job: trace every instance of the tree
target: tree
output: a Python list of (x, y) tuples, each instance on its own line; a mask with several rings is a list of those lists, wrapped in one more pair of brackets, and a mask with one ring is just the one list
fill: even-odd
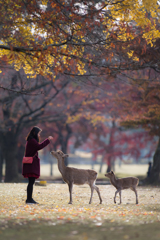
[[(103, 163), (107, 164), (106, 172), (109, 172), (110, 170), (114, 170), (114, 165), (116, 160), (118, 159), (122, 162), (127, 161), (124, 159), (134, 159), (135, 162), (139, 162), (141, 158), (148, 158), (148, 156), (154, 152), (155, 139), (142, 129), (138, 130), (130, 129), (128, 130), (124, 128), (120, 127), (118, 121), (114, 121), (103, 124), (99, 124), (96, 129), (91, 132), (84, 146), (87, 146), (91, 151), (96, 161), (98, 155), (101, 155)], [(147, 147), (147, 152), (146, 150)]]
[[(112, 82), (104, 82), (97, 88), (94, 94), (95, 98), (93, 102), (90, 101), (88, 108), (90, 111), (88, 115), (91, 117), (90, 121), (86, 122), (81, 118), (83, 125), (84, 131), (82, 131), (82, 128), (75, 125), (76, 137), (75, 145), (79, 146), (85, 143), (91, 150), (96, 160), (96, 155), (99, 154), (103, 155), (109, 167), (112, 167), (116, 158), (118, 157), (122, 160), (124, 156), (135, 158), (137, 162), (142, 155), (142, 151), (148, 149), (143, 157), (149, 157), (153, 154), (156, 142), (156, 139), (146, 131), (141, 128), (138, 130), (128, 130), (120, 126), (121, 120), (128, 117), (133, 118), (139, 111), (131, 112), (134, 107), (134, 101), (128, 101), (132, 95), (131, 90), (134, 84), (130, 85), (130, 79), (128, 80), (125, 76), (121, 81), (117, 82), (117, 79), (112, 78)], [(138, 110), (137, 101), (135, 104)], [(97, 92), (99, 92), (97, 96), (95, 93)], [(126, 106), (126, 114), (124, 110)], [(95, 116), (95, 111), (98, 116)], [(132, 77), (134, 80), (133, 72)], [(136, 78), (140, 77), (138, 75)], [(137, 93), (137, 90), (134, 92)]]
[[(54, 146), (54, 148), (61, 145), (62, 151), (66, 152), (68, 141), (72, 133), (71, 125), (79, 121), (82, 117), (95, 122), (99, 117), (99, 113), (95, 113), (92, 116), (88, 111), (92, 110), (92, 106), (99, 93), (96, 88), (92, 86), (91, 91), (81, 87), (75, 83), (69, 83), (68, 79), (64, 78), (64, 76), (60, 76), (53, 82), (49, 80), (47, 81), (41, 75), (34, 79), (28, 79), (26, 82), (27, 75), (21, 70), (18, 72), (13, 69), (8, 69), (2, 72), (0, 81), (4, 82), (5, 84), (1, 90), (1, 95), (0, 102), (1, 112), (0, 119), (1, 123), (0, 136), (0, 142), (2, 150), (6, 163), (6, 167), (5, 182), (14, 181), (18, 178), (17, 155), (17, 150), (20, 150), (19, 157), (22, 156), (24, 149), (20, 149), (20, 144), (23, 142), (21, 134), (24, 128), (28, 130), (32, 126), (38, 123), (46, 124), (46, 126), (52, 129), (52, 133), (56, 135)], [(10, 87), (10, 91), (4, 91), (9, 85)], [(9, 147), (10, 151), (7, 151)]]
[[(19, 136), (24, 128), (27, 128), (32, 126), (38, 122), (46, 121), (46, 118), (54, 120), (60, 118), (59, 114), (52, 116), (48, 116), (45, 114), (45, 107), (49, 105), (50, 103), (68, 83), (67, 81), (62, 84), (60, 84), (58, 80), (55, 84), (49, 80), (47, 82), (42, 76), (38, 76), (34, 82), (31, 78), (26, 81), (27, 77), (22, 70), (18, 72), (12, 69), (4, 74), (2, 72), (1, 76), (1, 80), (6, 86), (10, 85), (13, 91), (5, 91), (1, 89), (0, 102), (0, 121), (1, 125), (0, 130), (0, 144), (2, 153), (5, 160), (6, 165), (5, 180), (7, 182), (13, 181), (17, 181), (18, 175), (18, 168), (16, 155), (17, 153), (18, 140)], [(27, 95), (23, 95), (16, 92), (23, 87), (28, 93)]]
[[(127, 82), (134, 81), (138, 74), (139, 80), (134, 84), (128, 85), (127, 90), (124, 97), (123, 90), (118, 100), (122, 104), (121, 115), (121, 125), (125, 127), (132, 127), (137, 128), (142, 127), (152, 135), (150, 136), (157, 136), (160, 140), (160, 129), (159, 124), (160, 126), (159, 103), (160, 101), (159, 97), (160, 87), (159, 74), (157, 71), (148, 68), (147, 70), (132, 73), (132, 75)], [(159, 181), (160, 166), (159, 140), (153, 159), (153, 166), (151, 171), (150, 178), (148, 179), (150, 183), (155, 183)], [(127, 75), (130, 76), (129, 72)]]
[[(67, 87), (63, 89), (56, 99), (55, 104), (50, 106), (50, 110), (48, 109), (50, 115), (55, 114), (60, 114), (64, 117), (53, 123), (51, 119), (51, 124), (48, 120), (45, 124), (46, 128), (52, 133), (54, 137), (54, 141), (52, 141), (52, 145), (55, 150), (60, 147), (63, 152), (66, 153), (68, 152), (68, 144), (71, 137), (76, 137), (76, 143), (75, 144), (77, 148), (77, 144), (82, 144), (77, 142), (80, 140), (79, 136), (81, 137), (85, 135), (88, 130), (89, 132), (88, 126), (89, 128), (89, 122), (94, 123), (100, 120), (99, 117), (99, 113), (97, 114), (95, 110), (91, 107), (97, 99), (99, 93), (95, 87), (93, 88), (91, 92), (83, 86), (81, 88), (79, 85), (70, 83)], [(68, 165), (68, 162), (66, 158), (66, 165)], [(87, 134), (86, 137), (87, 140)]]
[[(123, 109), (122, 101), (116, 102), (115, 103), (114, 99), (117, 95), (118, 91), (123, 93), (124, 97), (128, 89), (128, 85), (124, 84), (119, 84), (118, 85), (116, 81), (112, 81), (112, 83), (104, 83), (97, 88), (92, 88), (93, 91), (91, 95), (91, 87), (90, 90), (90, 94), (88, 88), (87, 91), (91, 96), (87, 97), (85, 90), (82, 91), (78, 85), (75, 92), (69, 88), (64, 90), (62, 93), (65, 98), (66, 106), (67, 124), (64, 122), (60, 124), (59, 132), (55, 124), (53, 128), (56, 134), (56, 143), (59, 139), (58, 135), (65, 140), (65, 136), (67, 136), (67, 132), (64, 128), (69, 124), (71, 131), (72, 143), (75, 148), (82, 146), (87, 146), (96, 158), (96, 155), (99, 154), (104, 155), (105, 161), (109, 167), (113, 167), (115, 160), (118, 156), (122, 160), (124, 155), (130, 158), (135, 158), (136, 161), (138, 161), (142, 155), (142, 151), (147, 148), (148, 150), (143, 157), (147, 157), (153, 153), (155, 144), (155, 139), (151, 136), (145, 131), (141, 129), (137, 131), (133, 130), (125, 131), (125, 129), (121, 128), (119, 124), (120, 118), (119, 120), (120, 113)], [(86, 97), (84, 102), (82, 95), (84, 95)], [(64, 109), (63, 104), (61, 109)], [(65, 152), (68, 152), (66, 147)], [(105, 91), (107, 88), (107, 92)], [(61, 110), (59, 111), (65, 112)]]
[(30, 1), (26, 0), (22, 1), (18, 0), (5, 2), (1, 0), (0, 17), (1, 22), (0, 31), (1, 38), (0, 51), (1, 60), (5, 59), (10, 64), (14, 64), (16, 69), (20, 69), (24, 67), (25, 72), (33, 75), (40, 74), (52, 76), (53, 70), (56, 76), (58, 72), (73, 75), (97, 75), (96, 72), (103, 74), (115, 74), (125, 69), (137, 69), (148, 66), (146, 62), (141, 66), (138, 61), (139, 59), (136, 53), (136, 49), (132, 49), (135, 42), (140, 41), (144, 38), (144, 47), (148, 44), (153, 45), (155, 41), (160, 35), (158, 27), (159, 21), (159, 6), (157, 1), (146, 0), (142, 2), (135, 0), (130, 1), (124, 0), (107, 1), (93, 0), (80, 2), (75, 0), (71, 1), (55, 0), (57, 1), (47, 0), (38, 1), (36, 0)]

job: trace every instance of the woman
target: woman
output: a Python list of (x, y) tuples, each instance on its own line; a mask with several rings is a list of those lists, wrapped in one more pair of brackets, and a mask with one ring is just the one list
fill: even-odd
[(26, 203), (29, 204), (37, 204), (37, 202), (33, 200), (32, 196), (33, 188), (33, 184), (35, 183), (35, 179), (39, 178), (40, 176), (40, 160), (38, 156), (38, 151), (42, 149), (48, 145), (53, 138), (54, 137), (50, 136), (41, 143), (39, 143), (40, 134), (42, 130), (36, 126), (32, 128), (32, 129), (28, 135), (26, 140), (27, 140), (25, 152), (25, 157), (33, 157), (33, 161), (32, 164), (27, 163), (23, 164), (23, 166), (22, 175), (26, 178), (28, 178), (27, 195)]

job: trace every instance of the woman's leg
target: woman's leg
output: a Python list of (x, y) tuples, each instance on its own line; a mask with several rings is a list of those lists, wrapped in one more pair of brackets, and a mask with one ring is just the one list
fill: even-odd
[(35, 182), (35, 177), (29, 177), (28, 180), (27, 193), (27, 201), (31, 201), (32, 200), (33, 186)]

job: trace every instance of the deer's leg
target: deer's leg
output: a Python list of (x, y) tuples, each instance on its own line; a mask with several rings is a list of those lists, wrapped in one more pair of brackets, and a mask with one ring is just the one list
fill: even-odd
[(120, 203), (118, 204), (121, 204), (121, 190), (119, 191)]
[(91, 195), (89, 203), (90, 205), (92, 201), (92, 198), (94, 190), (93, 184), (89, 184), (89, 185), (91, 189)]
[(122, 190), (119, 189), (115, 192), (114, 203), (116, 203), (116, 197), (117, 193), (118, 193)]
[(96, 190), (100, 200), (100, 204), (102, 204), (102, 200), (99, 189), (94, 183), (93, 186), (95, 190)]
[(136, 204), (138, 204), (138, 196), (137, 191), (135, 187), (132, 187), (131, 190), (135, 192), (136, 198)]
[(69, 187), (70, 199), (69, 204), (72, 204), (72, 195), (73, 183), (69, 183), (68, 186)]

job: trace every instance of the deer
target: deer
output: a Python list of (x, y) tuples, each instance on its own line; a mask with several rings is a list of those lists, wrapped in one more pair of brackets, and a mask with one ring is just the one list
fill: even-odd
[(89, 170), (84, 169), (80, 169), (71, 167), (67, 167), (64, 162), (65, 158), (70, 156), (68, 154), (64, 154), (61, 150), (56, 150), (58, 151), (51, 151), (52, 156), (56, 158), (58, 162), (58, 168), (61, 174), (63, 179), (68, 185), (69, 190), (70, 198), (69, 204), (72, 204), (72, 194), (73, 184), (78, 185), (88, 184), (90, 187), (91, 191), (91, 195), (89, 203), (90, 205), (92, 202), (92, 198), (94, 190), (94, 189), (96, 190), (99, 197), (100, 203), (101, 205), (102, 201), (102, 200), (99, 189), (95, 184), (95, 183), (97, 176), (97, 172), (93, 170), (87, 169)]
[(136, 188), (138, 186), (139, 180), (138, 178), (134, 177), (129, 177), (118, 179), (117, 180), (113, 171), (110, 172), (105, 174), (106, 177), (109, 178), (111, 183), (117, 190), (115, 193), (114, 200), (115, 205), (116, 203), (116, 196), (118, 192), (120, 197), (120, 203), (119, 203), (120, 205), (122, 201), (121, 200), (121, 190), (127, 189), (131, 188), (130, 189), (135, 192), (136, 198), (136, 204), (138, 204), (138, 196)]

